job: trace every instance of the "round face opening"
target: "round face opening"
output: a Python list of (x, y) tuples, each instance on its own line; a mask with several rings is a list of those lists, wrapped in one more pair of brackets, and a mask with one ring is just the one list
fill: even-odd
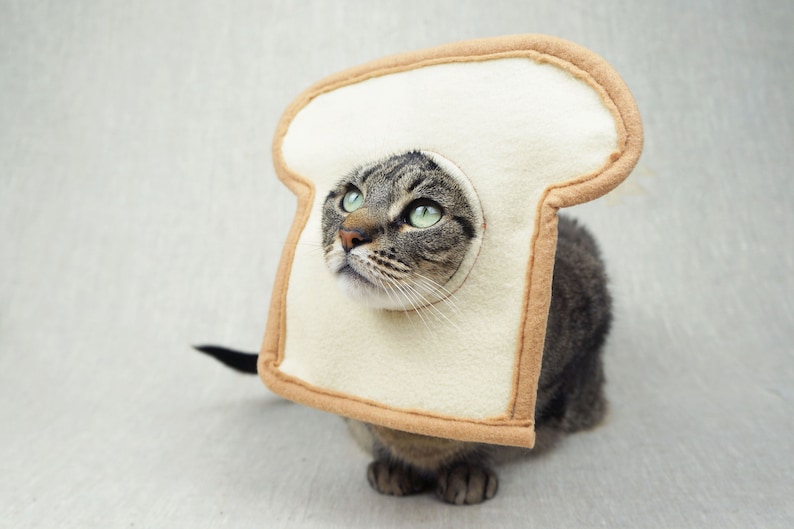
[(350, 298), (371, 308), (406, 311), (415, 310), (447, 298), (460, 287), (473, 266), (479, 251), (484, 232), (484, 219), (480, 202), (470, 181), (454, 163), (438, 154), (427, 151), (411, 151), (390, 156), (355, 169), (339, 181), (326, 197), (322, 207), (322, 236), (325, 264), (343, 292)]

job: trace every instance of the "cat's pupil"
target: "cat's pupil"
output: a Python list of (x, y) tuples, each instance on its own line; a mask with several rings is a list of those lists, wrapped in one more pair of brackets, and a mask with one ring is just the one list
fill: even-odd
[(363, 197), (361, 193), (358, 189), (354, 188), (347, 192), (344, 197), (342, 203), (342, 208), (347, 212), (352, 212), (358, 209), (362, 205), (363, 201)]

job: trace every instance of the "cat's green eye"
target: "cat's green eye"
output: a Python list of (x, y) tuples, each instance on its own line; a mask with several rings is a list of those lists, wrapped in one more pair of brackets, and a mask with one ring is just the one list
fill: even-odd
[(436, 224), (441, 219), (442, 215), (440, 207), (431, 204), (423, 203), (410, 208), (408, 216), (408, 221), (410, 225), (419, 228), (427, 228)]
[(344, 196), (342, 202), (342, 208), (347, 212), (352, 212), (360, 208), (363, 203), (363, 196), (361, 192), (356, 188), (351, 188)]

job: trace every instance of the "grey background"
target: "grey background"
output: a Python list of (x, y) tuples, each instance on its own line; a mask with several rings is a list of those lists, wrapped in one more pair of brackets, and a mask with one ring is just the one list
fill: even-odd
[[(3, 527), (737, 527), (781, 528), (794, 526), (793, 312), (792, 192), (794, 11), (790, 2), (728, 1), (388, 2), (186, 1), (1, 1), (0, 8), (0, 522)], [(255, 377), (239, 376), (187, 348), (190, 343), (215, 342), (256, 351), (261, 340), (277, 261), (296, 203), (274, 176), (268, 148), (282, 109), (307, 85), (341, 69), (388, 54), (469, 38), (534, 31), (575, 40), (605, 57), (621, 73), (637, 99), (646, 129), (646, 150), (635, 173), (616, 194), (571, 211), (595, 231), (608, 261), (618, 314), (606, 355), (611, 413), (604, 427), (566, 439), (554, 451), (500, 467), (501, 489), (495, 500), (471, 509), (445, 506), (429, 495), (400, 499), (377, 496), (363, 478), (368, 458), (348, 436), (340, 419), (275, 398)]]

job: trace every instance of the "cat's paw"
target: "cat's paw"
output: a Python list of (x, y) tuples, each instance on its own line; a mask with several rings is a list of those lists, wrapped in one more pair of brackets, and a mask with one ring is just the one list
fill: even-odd
[(477, 504), (494, 497), (498, 487), (498, 479), (496, 475), (490, 468), (480, 465), (462, 462), (441, 470), (438, 474), (436, 494), (445, 502), (457, 505), (470, 504)]
[(413, 494), (424, 491), (428, 488), (429, 484), (427, 480), (413, 468), (383, 459), (373, 461), (368, 467), (367, 474), (368, 481), (373, 488), (380, 493), (388, 495), (401, 496)]

